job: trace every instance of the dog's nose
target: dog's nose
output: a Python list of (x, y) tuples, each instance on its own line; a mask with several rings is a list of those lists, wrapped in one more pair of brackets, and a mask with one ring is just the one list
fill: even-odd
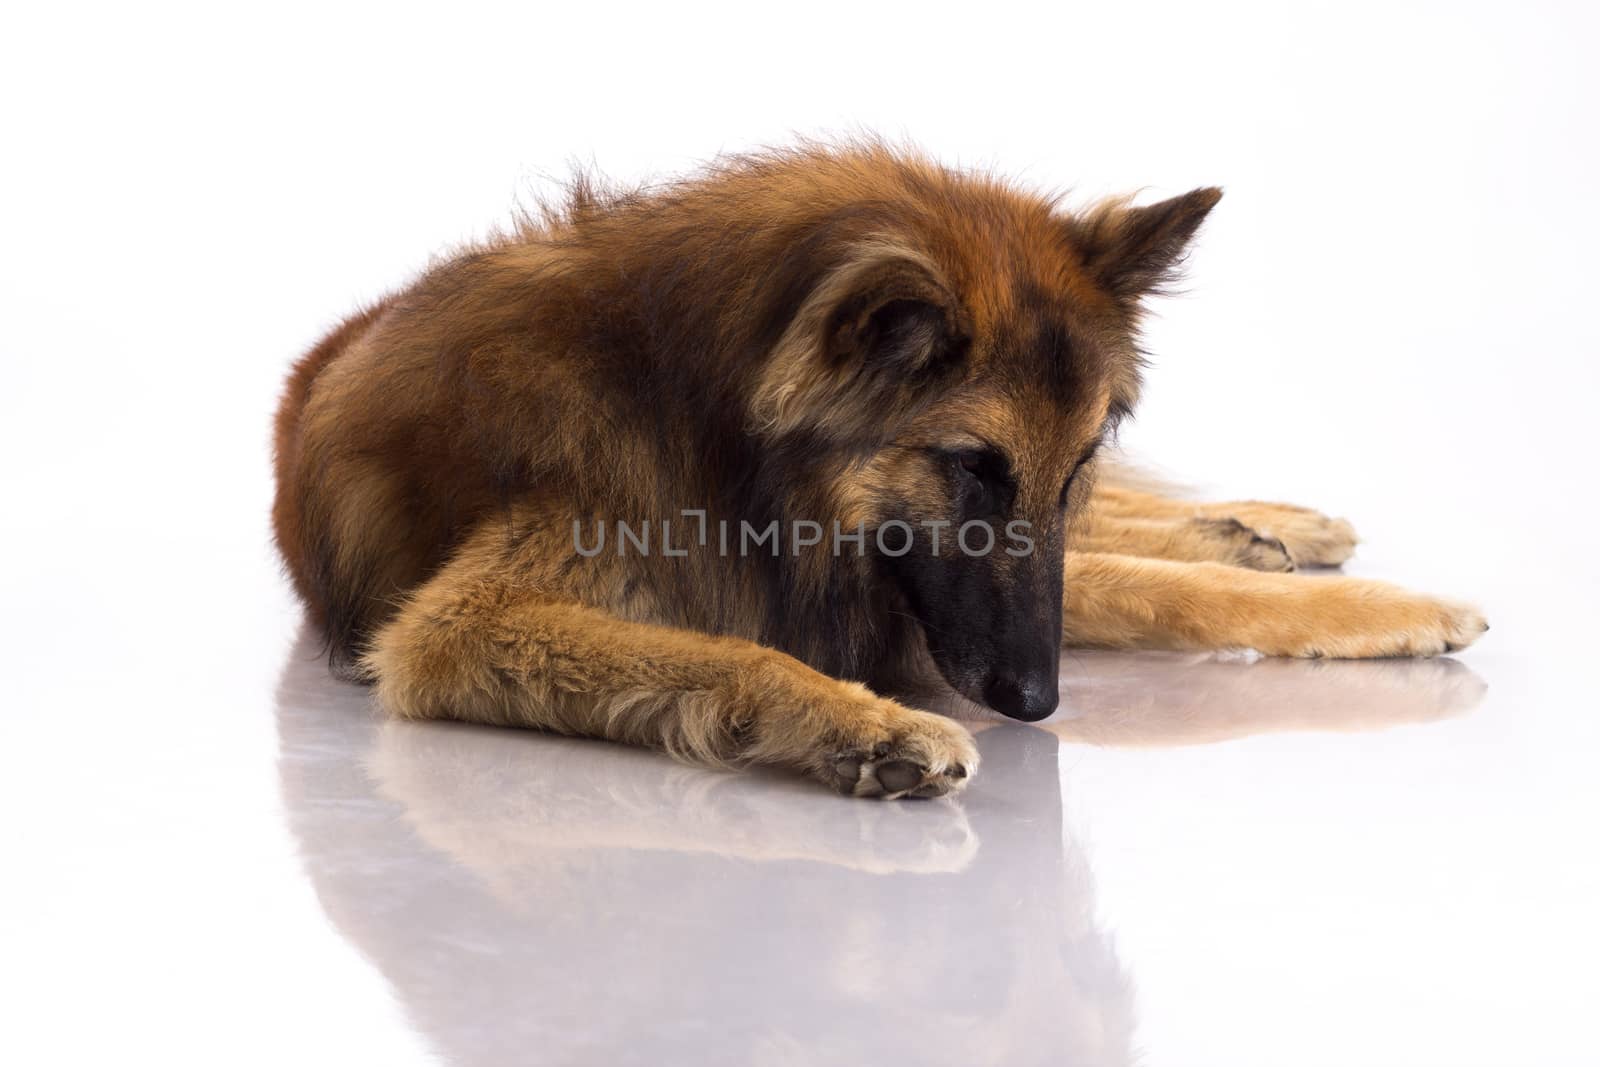
[(1059, 694), (1056, 675), (1053, 671), (1048, 674), (1041, 673), (1014, 675), (1002, 672), (991, 677), (984, 687), (985, 702), (992, 708), (1011, 718), (1027, 722), (1038, 721), (1050, 715), (1058, 706)]

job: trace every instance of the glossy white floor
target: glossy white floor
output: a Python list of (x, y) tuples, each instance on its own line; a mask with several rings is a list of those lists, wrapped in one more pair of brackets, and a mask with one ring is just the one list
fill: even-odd
[[(1176, 1067), (1594, 1065), (1600, 889), (1595, 547), (1597, 167), (1593, 9), (1554, 1), (1511, 6), (1341, 5), (1111, 5), (943, 20), (813, 4), (804, 20), (748, 7), (690, 28), (676, 8), (636, 12), (599, 58), (583, 11), (315, 12), (315, 19), (32, 5), (0, 46), (9, 156), (0, 203), (0, 291), (5, 293), (0, 604), (0, 1062), (8, 1064), (557, 1064), (1066, 1063)], [(1481, 602), (1494, 629), (1459, 658), (1424, 662), (1254, 662), (1238, 657), (1076, 654), (1063, 663), (1063, 710), (1043, 727), (979, 723), (984, 772), (958, 802), (859, 803), (777, 775), (714, 775), (641, 752), (522, 733), (387, 723), (322, 668), (269, 549), (266, 425), (287, 361), (352, 305), (403, 279), (435, 249), (501, 218), (520, 176), (579, 154), (627, 177), (806, 130), (867, 128), (916, 137), (938, 154), (1082, 192), (1228, 186), (1192, 258), (1188, 298), (1164, 303), (1148, 337), (1156, 362), (1130, 448), (1224, 494), (1289, 499), (1350, 516), (1366, 539), (1350, 570)], [(818, 65), (845, 43), (872, 62)]]

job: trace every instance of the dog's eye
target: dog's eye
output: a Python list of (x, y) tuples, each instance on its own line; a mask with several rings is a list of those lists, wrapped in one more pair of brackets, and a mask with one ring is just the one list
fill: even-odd
[(1102, 441), (1096, 440), (1083, 455), (1070, 473), (1066, 480), (1060, 495), (1059, 505), (1063, 510), (1067, 507), (1072, 489), (1078, 476), (1090, 463), (1095, 457), (1101, 446)]
[(947, 453), (947, 458), (963, 481), (968, 480), (980, 483), (993, 483), (1002, 480), (1004, 475), (1004, 462), (992, 453), (982, 450), (965, 450)]
[(1066, 480), (1060, 495), (1059, 506), (1063, 509), (1067, 507), (1073, 485), (1081, 469), (1081, 465), (1073, 470)]
[(997, 514), (1009, 509), (1014, 491), (1005, 457), (996, 451), (983, 449), (952, 451), (944, 453), (944, 459), (949, 464), (958, 494), (958, 501), (964, 513), (979, 516)]

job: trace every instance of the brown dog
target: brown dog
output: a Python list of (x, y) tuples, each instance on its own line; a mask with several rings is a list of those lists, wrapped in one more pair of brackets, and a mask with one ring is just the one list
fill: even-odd
[(960, 724), (886, 699), (939, 684), (1018, 719), (1037, 720), (1054, 710), (1062, 642), (1116, 647), (1249, 648), (1280, 655), (1381, 656), (1441, 653), (1471, 642), (1485, 626), (1474, 610), (1370, 582), (1273, 573), (1345, 560), (1355, 541), (1348, 524), (1281, 504), (1199, 505), (1137, 490), (1106, 469), (1093, 489), (1097, 449), (1138, 398), (1140, 300), (1165, 282), (1220, 192), (1205, 188), (1147, 208), (1114, 203), (1075, 217), (1050, 199), (873, 144), (740, 157), (666, 188), (606, 195), (580, 185), (567, 205), (433, 268), (410, 287), (347, 321), (296, 365), (277, 419), (276, 536), (298, 591), (327, 633), (333, 656), (373, 682), (392, 714), (527, 726), (656, 746), (697, 762), (785, 764), (856, 795), (937, 795), (960, 788), (976, 766), (976, 748)]

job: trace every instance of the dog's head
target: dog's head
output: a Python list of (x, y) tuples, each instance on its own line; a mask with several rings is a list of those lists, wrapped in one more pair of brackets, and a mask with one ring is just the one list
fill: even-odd
[(1065, 534), (1071, 515), (1084, 502), (1096, 449), (1137, 400), (1140, 360), (1135, 341), (1140, 301), (1168, 278), (1221, 191), (1207, 188), (1143, 208), (1115, 202), (1083, 215), (1066, 215), (1052, 201), (935, 168), (903, 168), (879, 187), (869, 209), (852, 202), (821, 221), (807, 251), (818, 268), (753, 389), (749, 421), (759, 435), (812, 458), (813, 492), (847, 530), (864, 523), (870, 565), (919, 625), (941, 675), (959, 693), (1012, 717), (1032, 722), (1056, 708)]

